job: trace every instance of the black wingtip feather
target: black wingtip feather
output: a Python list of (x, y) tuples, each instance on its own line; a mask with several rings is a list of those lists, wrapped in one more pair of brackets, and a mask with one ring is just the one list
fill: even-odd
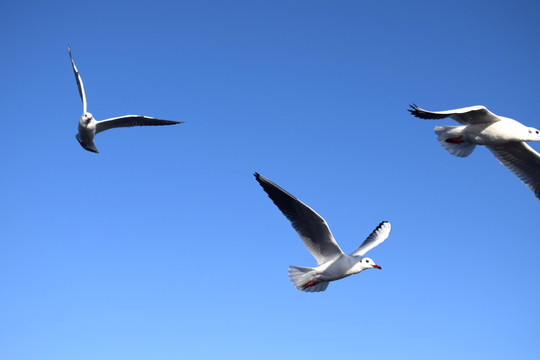
[(280, 187), (276, 184), (260, 175), (259, 173), (255, 172), (254, 175), (256, 179), (259, 183), (263, 189), (276, 205), (281, 209), (281, 205), (284, 201), (288, 202), (292, 200), (299, 201), (295, 197)]
[(261, 186), (265, 192), (269, 195), (270, 195), (268, 191), (268, 183), (265, 178), (261, 176), (257, 171), (256, 173), (255, 171), (254, 176), (257, 181)]
[(410, 105), (411, 109), (406, 109), (414, 116), (423, 119), (427, 119), (431, 120), (436, 119), (442, 119), (448, 117), (448, 115), (442, 114), (437, 114), (430, 112), (424, 110), (420, 108), (415, 104), (413, 103), (414, 104)]
[(412, 109), (407, 109), (413, 116), (421, 118), (421, 113), (420, 109), (417, 105), (413, 103), (408, 106)]
[(258, 172), (256, 172), (253, 174), (256, 180), (262, 185), (262, 181), (261, 176)]

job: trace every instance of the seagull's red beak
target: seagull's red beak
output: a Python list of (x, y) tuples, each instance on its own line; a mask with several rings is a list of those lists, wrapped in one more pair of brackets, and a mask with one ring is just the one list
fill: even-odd
[(381, 266), (377, 265), (374, 265), (371, 267), (376, 268), (382, 270)]

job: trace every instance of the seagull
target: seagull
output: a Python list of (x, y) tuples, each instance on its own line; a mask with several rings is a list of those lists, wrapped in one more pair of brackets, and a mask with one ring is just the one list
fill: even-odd
[(317, 267), (309, 267), (289, 266), (289, 278), (297, 289), (307, 292), (317, 292), (324, 291), (328, 286), (330, 281), (337, 280), (371, 268), (382, 269), (371, 259), (363, 255), (381, 243), (388, 237), (392, 227), (388, 221), (382, 221), (360, 246), (359, 248), (349, 255), (345, 254), (340, 248), (333, 236), (325, 220), (308, 206), (268, 179), (255, 172), (254, 176), (274, 203), (288, 219), (309, 251), (317, 261)]
[(474, 106), (451, 110), (435, 112), (424, 110), (413, 104), (408, 111), (416, 117), (424, 119), (441, 119), (450, 117), (464, 126), (436, 126), (435, 131), (441, 144), (450, 154), (460, 157), (467, 157), (477, 145), (484, 145), (492, 152), (499, 162), (505, 166), (526, 184), (529, 189), (534, 192), (535, 196), (540, 199), (540, 154), (524, 142), (531, 141), (540, 141), (540, 131), (534, 128), (526, 126), (513, 119), (496, 115), (483, 106)]
[(70, 47), (68, 44), (68, 51), (71, 61), (80, 96), (83, 104), (83, 113), (79, 121), (78, 130), (76, 138), (82, 147), (87, 150), (95, 153), (99, 153), (94, 140), (95, 135), (99, 133), (112, 128), (123, 127), (157, 125), (172, 125), (182, 123), (181, 121), (174, 121), (166, 120), (140, 115), (128, 115), (97, 121), (91, 113), (87, 112), (87, 103), (86, 96), (82, 79), (72, 57)]

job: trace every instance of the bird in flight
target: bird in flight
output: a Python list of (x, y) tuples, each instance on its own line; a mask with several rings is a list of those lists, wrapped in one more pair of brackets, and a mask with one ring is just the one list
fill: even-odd
[(82, 79), (72, 57), (70, 47), (68, 44), (68, 51), (80, 95), (83, 105), (83, 113), (79, 120), (78, 131), (76, 138), (82, 147), (87, 150), (95, 153), (99, 153), (94, 140), (95, 135), (111, 128), (124, 127), (158, 125), (172, 125), (182, 123), (181, 121), (176, 121), (166, 120), (140, 115), (128, 115), (97, 121), (92, 114), (87, 111), (87, 100)]
[(524, 182), (535, 195), (540, 199), (540, 155), (525, 142), (532, 141), (540, 141), (540, 130), (526, 126), (513, 119), (496, 115), (483, 106), (474, 106), (451, 110), (435, 112), (424, 110), (413, 104), (408, 111), (416, 117), (424, 119), (441, 119), (450, 117), (463, 126), (435, 126), (435, 132), (441, 145), (451, 154), (460, 157), (467, 157), (477, 145), (485, 145), (494, 155), (498, 160)]
[(317, 261), (317, 267), (309, 267), (289, 266), (289, 278), (297, 289), (307, 292), (315, 292), (324, 291), (328, 286), (330, 281), (338, 280), (371, 268), (382, 269), (371, 259), (364, 256), (367, 252), (381, 243), (388, 237), (392, 227), (388, 221), (382, 221), (360, 246), (357, 250), (348, 255), (342, 251), (334, 238), (325, 220), (308, 206), (268, 179), (255, 172), (254, 176), (274, 203), (288, 219), (309, 251)]

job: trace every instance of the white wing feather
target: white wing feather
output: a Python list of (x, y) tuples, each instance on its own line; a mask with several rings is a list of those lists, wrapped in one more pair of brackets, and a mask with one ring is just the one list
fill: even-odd
[(540, 154), (538, 153), (527, 144), (523, 142), (510, 142), (503, 145), (491, 146), (486, 146), (495, 156), (498, 160), (524, 182), (535, 195), (540, 199)]
[(416, 117), (424, 119), (441, 119), (449, 117), (463, 125), (487, 123), (493, 123), (501, 120), (501, 118), (491, 112), (485, 107), (480, 105), (444, 111), (433, 112), (425, 110), (413, 104), (408, 111)]
[(391, 224), (386, 221), (382, 221), (377, 227), (367, 238), (360, 246), (360, 247), (351, 254), (353, 256), (362, 256), (367, 253), (367, 252), (381, 243), (389, 236), (391, 229)]
[(263, 188), (273, 202), (289, 220), (296, 231), (311, 254), (316, 258), (318, 266), (320, 265), (343, 254), (343, 253), (333, 236), (325, 220), (318, 214), (308, 206), (271, 181), (255, 172), (255, 178)]
[(117, 117), (99, 121), (96, 122), (96, 134), (112, 128), (123, 127), (146, 126), (172, 125), (182, 123), (181, 121), (177, 121), (165, 120), (146, 116), (138, 115), (124, 115), (126, 116)]
[(81, 99), (83, 103), (83, 113), (87, 113), (87, 102), (83, 83), (79, 72), (75, 64), (71, 54), (71, 49), (69, 45), (68, 46), (68, 51), (72, 65), (78, 88)]

